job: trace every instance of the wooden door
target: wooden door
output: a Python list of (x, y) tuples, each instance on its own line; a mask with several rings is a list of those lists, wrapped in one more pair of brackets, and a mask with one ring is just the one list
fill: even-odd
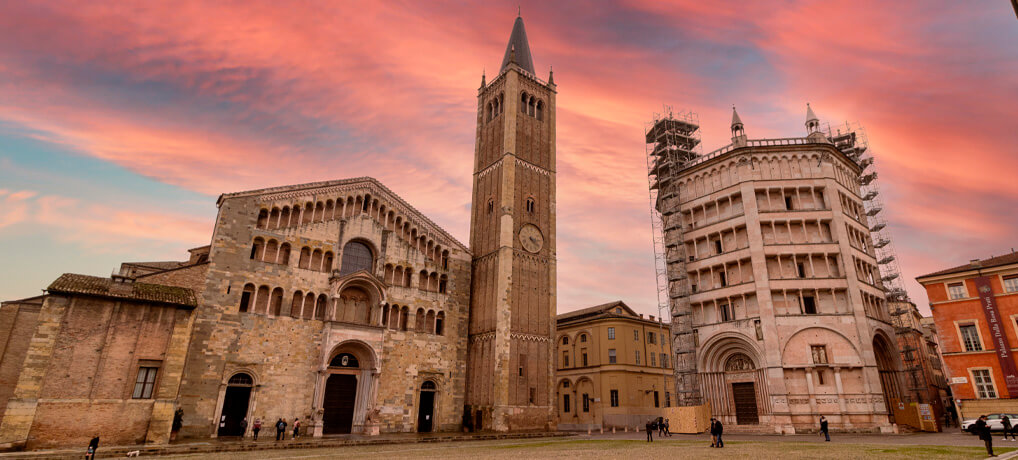
[(759, 422), (758, 418), (755, 389), (753, 382), (743, 382), (741, 383), (732, 383), (733, 398), (735, 403), (736, 420), (738, 425), (755, 424)]

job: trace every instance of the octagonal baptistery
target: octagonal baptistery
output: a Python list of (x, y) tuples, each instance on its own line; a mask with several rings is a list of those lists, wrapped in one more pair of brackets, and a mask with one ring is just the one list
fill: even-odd
[(691, 162), (673, 175), (679, 193), (663, 197), (659, 207), (665, 211), (669, 260), (681, 256), (688, 281), (688, 310), (695, 343), (699, 391), (713, 413), (730, 427), (769, 432), (792, 432), (818, 429), (820, 415), (826, 416), (832, 429), (890, 431), (893, 413), (888, 405), (902, 394), (901, 362), (894, 348), (894, 336), (864, 208), (859, 177), (863, 168), (826, 136), (815, 131), (805, 138), (747, 140), (739, 124), (733, 123), (734, 143)]
[(268, 434), (279, 418), (286, 421), (291, 432), (296, 418), (304, 435), (321, 436), (335, 433), (422, 432), (459, 429), (462, 418), (467, 309), (469, 304), (470, 256), (466, 247), (375, 179), (360, 178), (263, 189), (222, 195), (209, 257), (210, 265), (202, 300), (196, 317), (180, 391), (180, 407), (183, 411), (182, 435), (196, 437), (249, 435), (257, 419)]

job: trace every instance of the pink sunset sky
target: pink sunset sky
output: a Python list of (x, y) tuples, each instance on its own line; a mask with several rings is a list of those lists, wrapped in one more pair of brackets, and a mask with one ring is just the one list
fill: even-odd
[[(356, 176), (376, 177), (463, 242), (467, 241), (477, 90), (482, 72), (497, 73), (517, 9), (517, 2), (3, 2), (0, 6), (0, 254), (0, 300), (36, 295), (62, 272), (108, 275), (121, 261), (182, 259), (186, 249), (209, 243), (219, 193)], [(1018, 248), (1018, 23), (1009, 1), (894, 1), (666, 2), (637, 0), (617, 2), (521, 2), (538, 76), (545, 78), (553, 65), (558, 86), (558, 277), (560, 313), (620, 298), (642, 313), (657, 314), (643, 138), (644, 124), (665, 105), (699, 113), (706, 151), (728, 144), (731, 105), (737, 105), (750, 138), (803, 136), (806, 101), (826, 123), (859, 122), (866, 129), (905, 283), (915, 303), (929, 309), (915, 276)]]

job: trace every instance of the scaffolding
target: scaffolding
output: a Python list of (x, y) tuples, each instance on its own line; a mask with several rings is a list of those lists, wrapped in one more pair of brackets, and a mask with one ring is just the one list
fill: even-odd
[(921, 326), (912, 324), (910, 316), (914, 307), (904, 287), (898, 260), (883, 213), (884, 207), (877, 180), (878, 175), (873, 167), (874, 157), (869, 152), (865, 132), (860, 125), (847, 123), (833, 129), (829, 126), (824, 128), (830, 141), (861, 168), (859, 179), (867, 222), (870, 232), (871, 242), (880, 272), (880, 284), (885, 292), (887, 310), (891, 317), (900, 351), (903, 367), (903, 373), (907, 376), (909, 391), (904, 397), (914, 402), (931, 403), (927, 378), (923, 371), (919, 355), (924, 352)]
[(689, 301), (689, 285), (685, 266), (686, 258), (682, 235), (678, 173), (703, 156), (700, 140), (698, 116), (692, 112), (674, 112), (667, 105), (645, 128), (646, 155), (652, 235), (655, 259), (655, 273), (659, 316), (663, 318), (666, 311), (670, 316), (670, 331), (675, 374), (676, 406), (697, 406), (703, 403), (696, 363), (695, 333), (692, 327), (691, 309)]

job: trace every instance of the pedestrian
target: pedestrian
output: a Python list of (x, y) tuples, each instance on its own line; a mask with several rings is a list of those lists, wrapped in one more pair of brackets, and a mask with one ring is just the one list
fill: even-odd
[(1015, 441), (1015, 436), (1014, 432), (1018, 431), (1018, 427), (1013, 427), (1009, 418), (1008, 415), (1004, 414), (1001, 419), (1003, 427), (1003, 440), (1007, 440), (1009, 432), (1011, 436), (1011, 441)]
[(975, 431), (978, 435), (980, 439), (984, 441), (987, 452), (990, 457), (995, 457), (992, 446), (992, 437), (990, 429), (986, 422), (988, 416), (984, 415), (981, 415), (975, 424)]
[(830, 441), (828, 422), (825, 416), (821, 415), (820, 418), (820, 429), (821, 433), (826, 437), (826, 443)]
[(295, 417), (293, 424), (293, 434), (292, 438), (295, 440), (299, 437), (300, 423), (300, 422), (299, 418)]
[(652, 420), (646, 423), (647, 442), (651, 442), (653, 441), (653, 437), (654, 425)]
[(664, 423), (665, 433), (666, 435), (670, 437), (671, 436), (670, 429), (669, 419), (665, 419)]
[(99, 444), (99, 435), (100, 434), (96, 433), (89, 443), (87, 449), (85, 459), (88, 460), (94, 460)]
[(710, 420), (709, 432), (711, 436), (711, 448), (717, 447), (717, 439), (715, 426), (716, 420), (713, 416)]
[(723, 432), (723, 423), (719, 420), (715, 419), (713, 426), (712, 434), (714, 435), (715, 439), (716, 446), (715, 447), (719, 448), (723, 448), (723, 442), (722, 438)]
[(285, 440), (285, 431), (288, 424), (280, 417), (277, 421), (275, 425), (276, 431), (276, 441)]
[(254, 441), (257, 441), (259, 433), (262, 427), (262, 422), (260, 418), (256, 418), (253, 425), (253, 437)]
[(242, 438), (246, 436), (246, 431), (248, 426), (248, 422), (245, 416), (240, 423), (240, 429), (241, 435), (240, 435)]
[(951, 426), (951, 415), (950, 411), (945, 411), (944, 414), (944, 424), (945, 428)]
[(663, 417), (659, 417), (657, 420), (658, 434), (659, 438), (665, 436), (665, 423)]

